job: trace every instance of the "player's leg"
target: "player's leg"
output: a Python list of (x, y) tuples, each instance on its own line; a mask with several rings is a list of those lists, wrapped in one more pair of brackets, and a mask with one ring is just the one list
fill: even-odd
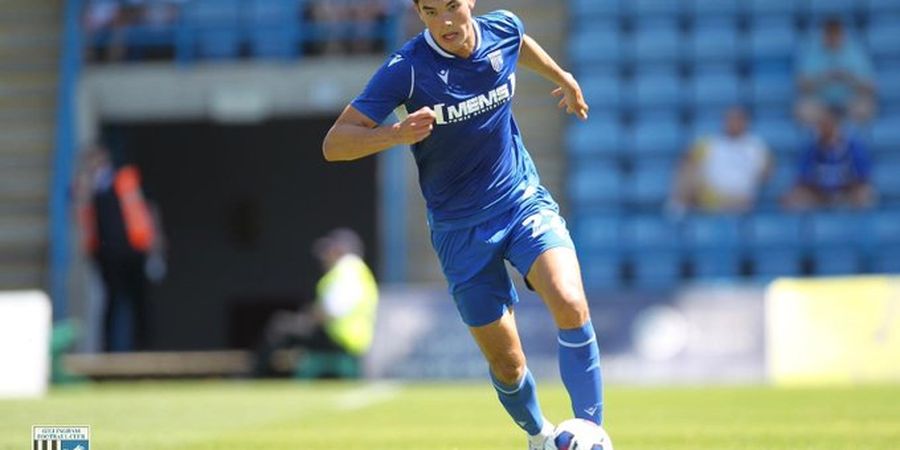
[(476, 327), (470, 327), (470, 331), (488, 363), (492, 382), (501, 403), (516, 423), (530, 435), (537, 435), (543, 432), (549, 433), (548, 427), (552, 428), (549, 423), (545, 423), (538, 401), (535, 382), (526, 365), (526, 361), (517, 330), (512, 310), (506, 309), (500, 318), (489, 324)]
[(574, 413), (576, 417), (594, 421), (599, 424), (602, 420), (602, 381), (599, 357), (599, 349), (590, 318), (589, 311), (581, 280), (580, 267), (574, 250), (566, 247), (554, 247), (537, 256), (526, 278), (548, 306), (559, 329), (558, 339), (559, 347), (559, 366), (562, 379), (569, 393)]

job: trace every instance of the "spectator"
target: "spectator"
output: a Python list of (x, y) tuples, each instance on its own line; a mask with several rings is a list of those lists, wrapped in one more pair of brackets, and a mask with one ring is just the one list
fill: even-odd
[(748, 131), (748, 119), (745, 110), (739, 107), (733, 107), (726, 112), (724, 120), (724, 134), (699, 139), (687, 153), (679, 166), (672, 195), (669, 201), (669, 209), (677, 215), (693, 209), (709, 212), (742, 212), (752, 209), (755, 203), (761, 186), (771, 171), (772, 161), (769, 151), (765, 142)]
[(276, 350), (295, 347), (324, 352), (344, 354), (357, 358), (367, 352), (372, 342), (378, 294), (375, 278), (361, 257), (363, 249), (362, 242), (356, 233), (348, 229), (338, 228), (316, 241), (313, 251), (326, 272), (317, 284), (317, 299), (309, 311), (281, 311), (276, 313), (266, 326), (262, 343), (257, 353), (256, 375), (267, 376), (276, 372), (272, 356)]
[(872, 62), (861, 44), (846, 33), (840, 20), (830, 19), (824, 23), (821, 40), (815, 39), (799, 56), (797, 65), (799, 69), (798, 84), (800, 95), (796, 110), (798, 118), (807, 125), (814, 126), (825, 108), (838, 108), (848, 112), (851, 119), (857, 122), (869, 121), (874, 115), (876, 106)]
[(868, 207), (874, 204), (875, 196), (869, 183), (870, 171), (870, 162), (865, 148), (860, 140), (844, 132), (840, 125), (840, 112), (829, 108), (819, 118), (816, 135), (801, 155), (798, 168), (799, 172), (797, 184), (783, 199), (784, 206), (791, 209), (807, 209), (826, 206), (841, 206), (845, 205), (860, 208)]
[(105, 301), (103, 317), (103, 347), (105, 351), (133, 351), (147, 348), (149, 339), (149, 323), (146, 304), (146, 278), (148, 273), (161, 278), (164, 274), (162, 263), (162, 244), (158, 215), (145, 199), (137, 166), (127, 164), (114, 167), (108, 150), (100, 145), (85, 152), (85, 168), (78, 181), (78, 203), (85, 250), (95, 263), (103, 282)]

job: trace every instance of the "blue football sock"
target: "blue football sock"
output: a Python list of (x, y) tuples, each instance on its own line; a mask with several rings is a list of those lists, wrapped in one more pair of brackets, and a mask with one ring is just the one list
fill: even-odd
[(601, 375), (599, 350), (592, 325), (589, 321), (581, 327), (573, 329), (560, 329), (558, 338), (559, 346), (559, 364), (561, 377), (570, 397), (575, 417), (592, 421), (598, 424), (602, 423), (602, 379)]
[(518, 384), (511, 386), (500, 382), (491, 371), (491, 380), (501, 403), (516, 423), (530, 435), (536, 435), (541, 431), (543, 424), (543, 416), (537, 398), (535, 381), (527, 367), (525, 374)]

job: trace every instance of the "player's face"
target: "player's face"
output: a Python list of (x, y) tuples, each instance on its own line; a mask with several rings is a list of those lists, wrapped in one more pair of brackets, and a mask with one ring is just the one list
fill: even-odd
[(444, 49), (459, 56), (467, 56), (473, 51), (475, 44), (475, 32), (472, 17), (472, 10), (475, 5), (475, 0), (419, 0), (418, 7), (418, 13), (420, 18), (425, 24), (435, 41)]

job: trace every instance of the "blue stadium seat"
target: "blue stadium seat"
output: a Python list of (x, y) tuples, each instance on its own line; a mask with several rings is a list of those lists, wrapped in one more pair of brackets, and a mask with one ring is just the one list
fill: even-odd
[(740, 254), (736, 251), (732, 249), (711, 249), (707, 250), (694, 250), (689, 252), (688, 259), (693, 270), (693, 276), (698, 279), (730, 280), (738, 277), (740, 273), (741, 259)]
[(866, 13), (869, 17), (869, 18), (882, 16), (886, 14), (900, 14), (900, 3), (896, 0), (868, 0), (866, 3)]
[(247, 0), (245, 18), (250, 22), (252, 26), (279, 26), (297, 22), (300, 16), (300, 12), (299, 8), (300, 4), (297, 0)]
[(579, 83), (582, 89), (586, 100), (593, 110), (598, 109), (614, 109), (618, 108), (621, 100), (620, 93), (622, 89), (619, 77), (614, 73), (601, 73), (593, 72), (586, 74), (579, 79)]
[(797, 171), (794, 157), (782, 155), (776, 157), (775, 167), (771, 175), (764, 185), (761, 193), (763, 202), (769, 205), (773, 205), (777, 204), (778, 200), (792, 188), (796, 182), (797, 175)]
[(894, 64), (880, 68), (877, 74), (877, 83), (878, 95), (883, 103), (888, 104), (896, 104), (900, 103), (900, 64)]
[(621, 287), (621, 273), (622, 257), (617, 253), (603, 252), (601, 253), (581, 253), (579, 256), (581, 267), (583, 281), (585, 288), (589, 290), (598, 289), (615, 289)]
[(680, 228), (677, 224), (658, 215), (641, 215), (627, 218), (624, 222), (622, 230), (623, 242), (629, 248), (638, 252), (648, 249), (659, 249), (674, 250), (681, 246)]
[(288, 59), (297, 57), (299, 48), (299, 28), (288, 25), (280, 27), (270, 27), (255, 29), (250, 32), (250, 45), (252, 54), (258, 57), (265, 58), (271, 58)]
[(241, 2), (238, 0), (193, 0), (184, 4), (182, 11), (182, 17), (186, 24), (192, 27), (200, 27), (198, 28), (228, 26), (235, 27), (239, 26), (239, 21), (241, 17)]
[(893, 114), (884, 116), (877, 118), (871, 129), (872, 145), (876, 151), (882, 153), (896, 153), (900, 152), (900, 114)]
[(872, 260), (872, 268), (875, 273), (900, 274), (900, 246), (884, 246), (877, 249)]
[[(772, 118), (761, 118), (752, 123), (751, 127), (769, 146), (772, 151), (779, 155), (795, 155), (800, 151), (802, 144), (800, 131), (797, 126), (792, 121), (788, 120)], [(789, 164), (794, 162), (789, 159)]]
[(615, 64), (619, 63), (621, 57), (620, 40), (620, 36), (617, 30), (609, 29), (596, 29), (592, 28), (574, 33), (570, 40), (570, 58), (573, 63), (580, 67), (585, 66)]
[(721, 132), (723, 128), (723, 117), (724, 111), (718, 110), (713, 111), (696, 111), (691, 124), (689, 140), (693, 141), (699, 138), (716, 134)]
[(869, 214), (867, 222), (867, 231), (864, 237), (869, 241), (867, 245), (871, 250), (876, 250), (885, 246), (894, 247), (900, 246), (900, 210), (891, 210), (887, 211), (876, 211)]
[(227, 28), (222, 28), (218, 29), (205, 29), (201, 30), (196, 33), (196, 49), (197, 53), (200, 57), (212, 59), (230, 59), (239, 56), (241, 45), (241, 34), (237, 29)]
[[(201, 57), (213, 59), (227, 59), (239, 56), (242, 40), (240, 23), (241, 15), (241, 4), (239, 0), (196, 0), (183, 5), (182, 16), (185, 30), (193, 39), (193, 45), (189, 44), (189, 51), (194, 52)], [(191, 59), (192, 55), (178, 55), (179, 60)]]
[(900, 29), (897, 25), (900, 21), (900, 15), (886, 15), (872, 18), (867, 31), (867, 41), (871, 52), (875, 60), (886, 58), (896, 58), (900, 57)]
[(631, 100), (636, 108), (649, 109), (664, 107), (679, 107), (682, 101), (684, 86), (679, 76), (673, 71), (653, 71), (648, 73), (637, 73), (634, 78), (631, 90)]
[(674, 18), (679, 16), (682, 11), (682, 1), (662, 0), (626, 0), (623, 6), (628, 14), (641, 18), (650, 17), (659, 17)]
[(748, 245), (757, 248), (765, 249), (774, 248), (790, 248), (799, 247), (805, 231), (801, 217), (797, 215), (793, 215), (772, 213), (755, 215), (748, 218), (746, 222), (746, 236)]
[(777, 15), (789, 17), (795, 14), (800, 10), (801, 0), (749, 0), (748, 9), (752, 14), (762, 16), (772, 16)]
[(840, 213), (818, 213), (810, 216), (808, 222), (807, 242), (817, 248), (839, 247), (853, 245), (861, 242), (865, 230), (863, 221), (858, 214)]
[(672, 188), (673, 172), (676, 166), (670, 162), (655, 161), (647, 162), (643, 161), (637, 164), (630, 176), (626, 178), (626, 196), (633, 205), (650, 206), (661, 209)]
[(814, 274), (822, 276), (847, 275), (856, 274), (862, 270), (862, 256), (854, 247), (844, 247), (818, 248), (813, 250), (812, 259), (814, 270)]
[(737, 216), (717, 215), (702, 215), (689, 218), (684, 225), (684, 236), (687, 245), (694, 249), (734, 249), (740, 247), (744, 237), (744, 232), (740, 221)]
[(638, 22), (633, 33), (633, 46), (631, 50), (631, 55), (638, 64), (649, 63), (676, 62), (680, 60), (682, 51), (682, 37), (675, 21), (660, 19), (648, 19)]
[(790, 248), (771, 248), (751, 251), (751, 260), (754, 268), (753, 272), (755, 277), (759, 280), (767, 281), (780, 276), (795, 276), (801, 274), (802, 256), (798, 250)]
[(692, 0), (686, 9), (688, 13), (694, 15), (700, 20), (704, 20), (710, 17), (737, 17), (742, 11), (742, 3), (746, 0)]
[(666, 289), (674, 287), (679, 282), (681, 271), (680, 262), (680, 258), (677, 252), (662, 250), (645, 250), (633, 254), (631, 260), (633, 269), (634, 281), (635, 287), (645, 289)]
[(709, 73), (696, 73), (691, 84), (692, 101), (695, 109), (707, 109), (711, 107), (720, 107), (732, 105), (739, 103), (743, 98), (740, 82), (736, 73), (728, 71), (717, 71)]
[(794, 56), (795, 50), (794, 44), (796, 40), (794, 25), (788, 17), (765, 17), (754, 22), (750, 30), (750, 53), (754, 66), (789, 66)]
[(809, 2), (809, 12), (814, 17), (825, 17), (838, 16), (847, 18), (857, 13), (861, 8), (861, 2), (857, 1), (839, 0), (813, 0)]
[(573, 237), (580, 250), (590, 253), (616, 251), (620, 248), (622, 239), (621, 232), (621, 218), (617, 215), (599, 214), (592, 214), (588, 215), (584, 215), (575, 220), (572, 230)]
[(686, 144), (684, 131), (676, 116), (664, 114), (659, 115), (649, 114), (640, 117), (630, 131), (630, 150), (638, 156), (663, 156), (668, 155), (673, 156), (679, 154)]
[(622, 131), (617, 118), (613, 116), (591, 115), (588, 121), (576, 121), (568, 128), (567, 139), (569, 152), (574, 156), (579, 157), (604, 156), (615, 156), (619, 151), (622, 138)]
[(592, 20), (609, 18), (611, 16), (619, 16), (621, 8), (619, 0), (605, 0), (601, 1), (593, 0), (569, 0), (570, 17), (574, 19), (590, 21)]
[(695, 61), (724, 63), (733, 63), (741, 57), (741, 50), (737, 27), (733, 20), (715, 20), (697, 24), (690, 38), (690, 52)]
[(792, 75), (787, 72), (776, 72), (764, 72), (750, 76), (751, 94), (754, 105), (770, 107), (780, 106), (786, 109), (790, 107), (790, 105), (794, 98), (795, 83)]
[(900, 159), (892, 158), (891, 159), (881, 160), (873, 164), (872, 171), (872, 182), (875, 189), (882, 198), (883, 202), (894, 204), (900, 204)]
[(597, 164), (581, 164), (575, 167), (570, 176), (569, 183), (570, 197), (576, 209), (580, 208), (584, 210), (601, 208), (610, 209), (618, 208), (622, 190), (620, 174), (618, 170), (599, 163)]

